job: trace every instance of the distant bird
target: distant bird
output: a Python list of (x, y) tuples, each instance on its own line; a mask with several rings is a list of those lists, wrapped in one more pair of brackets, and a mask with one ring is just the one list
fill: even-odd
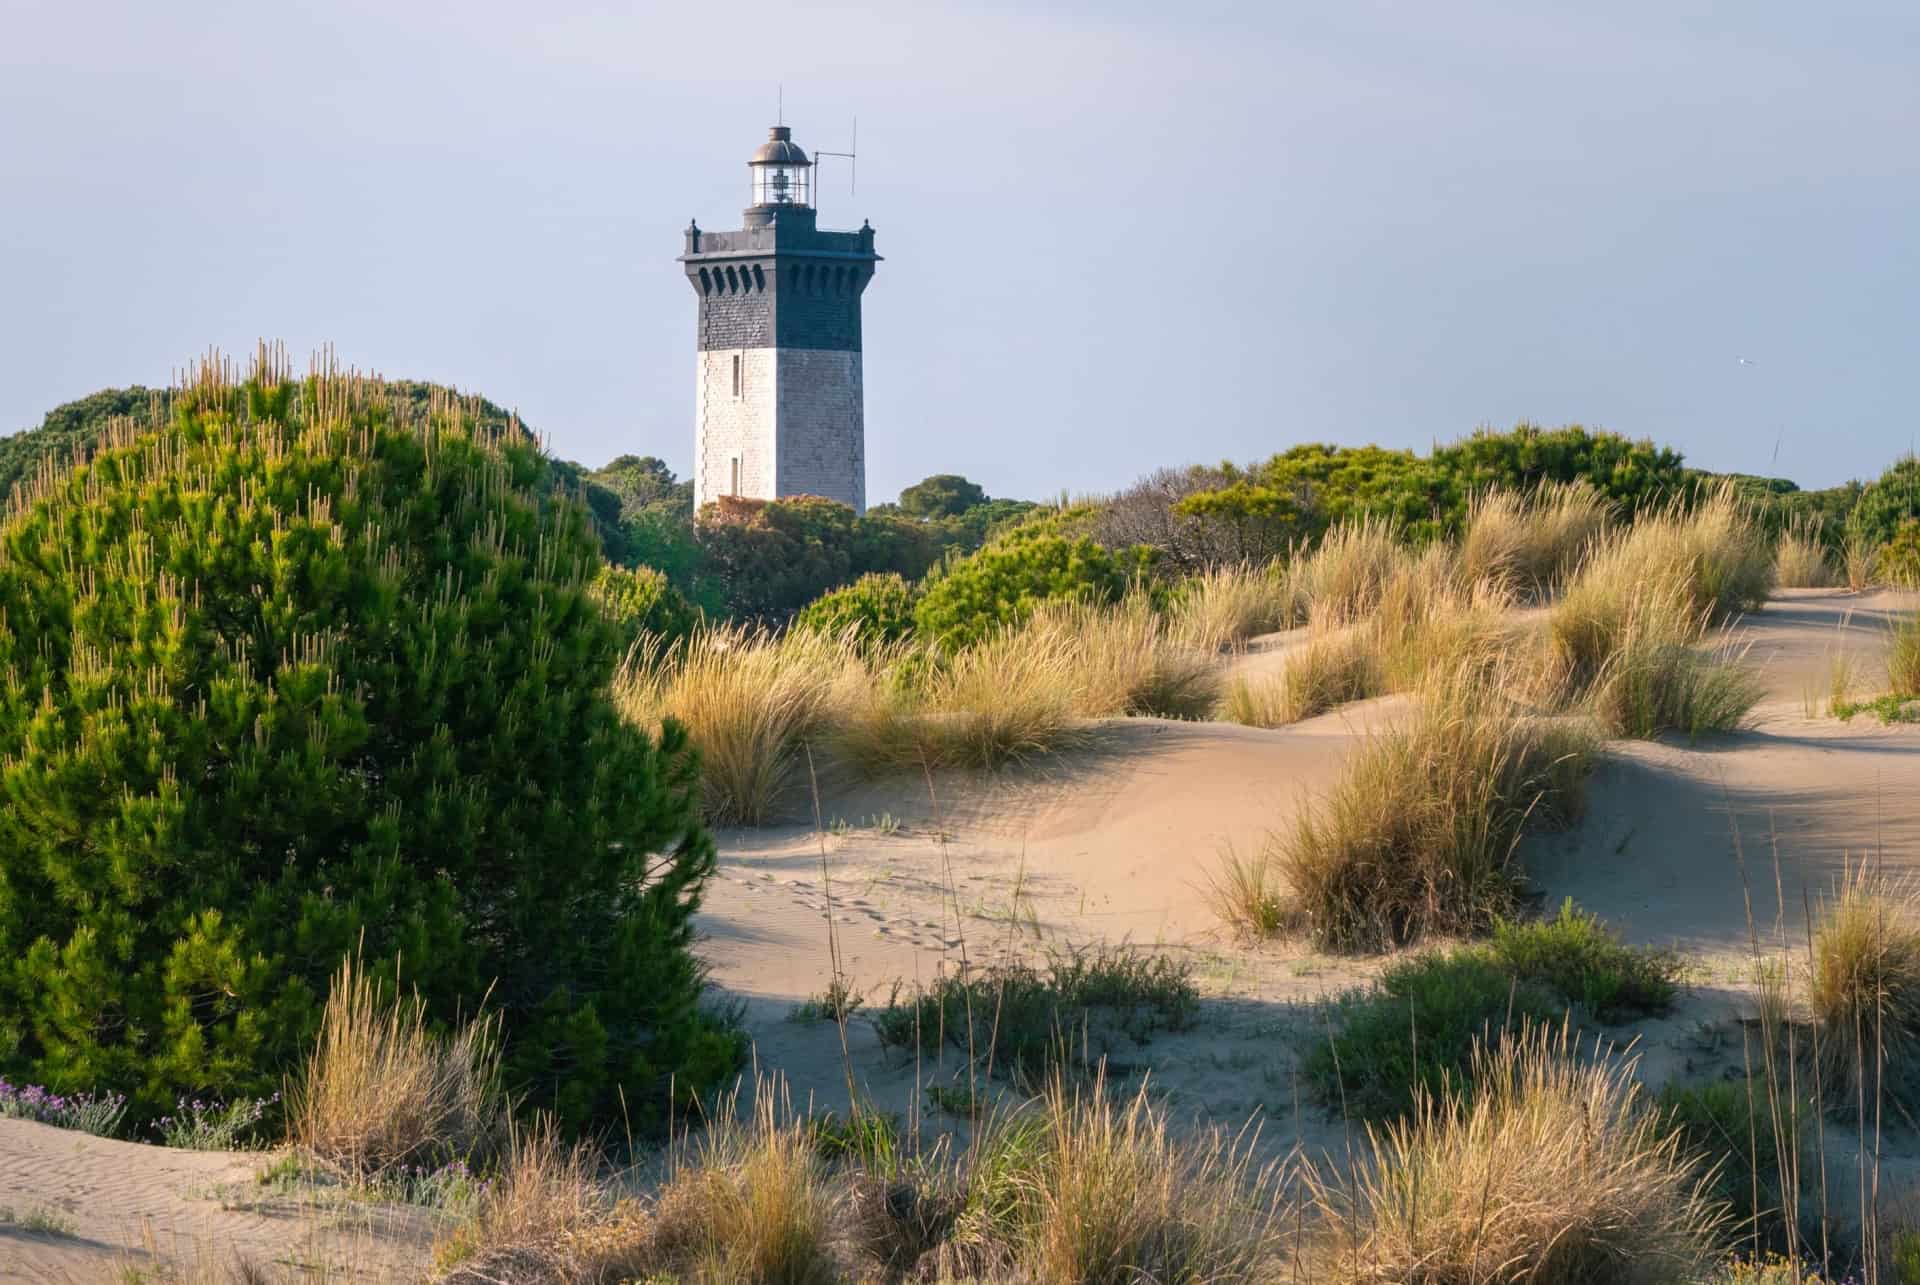
[(1736, 358), (1737, 363), (1742, 366), (1752, 366), (1756, 364), (1748, 358), (1741, 356)]

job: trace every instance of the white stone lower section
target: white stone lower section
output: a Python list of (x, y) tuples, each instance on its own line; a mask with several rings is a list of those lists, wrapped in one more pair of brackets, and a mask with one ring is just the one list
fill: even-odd
[[(695, 509), (725, 494), (755, 498), (776, 497), (775, 369), (778, 350), (770, 348), (699, 351), (696, 397), (696, 450), (694, 467)], [(737, 364), (740, 371), (739, 392), (735, 392), (734, 372)]]
[[(845, 351), (758, 348), (699, 352), (696, 400), (695, 508), (725, 494), (766, 499), (805, 494), (831, 498), (864, 512), (864, 421), (861, 353)], [(740, 371), (737, 394), (734, 373)]]

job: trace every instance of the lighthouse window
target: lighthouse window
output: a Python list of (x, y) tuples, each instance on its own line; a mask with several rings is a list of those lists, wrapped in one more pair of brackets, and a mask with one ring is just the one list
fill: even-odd
[(736, 398), (742, 397), (743, 385), (742, 355), (734, 354), (732, 358), (732, 395)]
[(730, 486), (729, 495), (738, 497), (741, 490), (741, 459), (737, 454), (730, 458)]

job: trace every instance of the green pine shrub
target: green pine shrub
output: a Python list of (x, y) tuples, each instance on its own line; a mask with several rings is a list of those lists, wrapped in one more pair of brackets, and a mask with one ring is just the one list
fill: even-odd
[(698, 818), (699, 763), (677, 725), (650, 736), (618, 716), (608, 688), (629, 636), (594, 593), (601, 551), (587, 510), (552, 485), (549, 461), (525, 438), (473, 427), (447, 398), (421, 412), (377, 382), (326, 372), (297, 383), (265, 355), (243, 385), (210, 364), (174, 396), (168, 420), (150, 431), (112, 430), (89, 463), (29, 487), (0, 527), (0, 1073), (63, 1088), (123, 1088), (149, 1118), (183, 1095), (265, 1096), (305, 1052), (319, 1024), (328, 975), (357, 948), (383, 987), (402, 974), (437, 1025), (488, 1010), (499, 1015), (507, 1086), (576, 1123), (630, 1109), (643, 1120), (664, 1112), (670, 1079), (685, 1093), (710, 1084), (737, 1061), (738, 1037), (702, 1014), (690, 919), (715, 858)]
[(977, 641), (1001, 627), (1023, 623), (1042, 601), (1069, 600), (1103, 603), (1115, 601), (1126, 590), (1130, 568), (1123, 555), (1115, 555), (1086, 537), (1020, 530), (930, 574), (914, 614), (916, 631), (953, 649)]
[(894, 573), (868, 573), (851, 584), (826, 593), (803, 608), (795, 620), (797, 625), (838, 636), (849, 631), (863, 644), (890, 643), (906, 638), (912, 631), (915, 591), (900, 574)]
[(623, 628), (631, 642), (646, 634), (672, 643), (689, 637), (700, 624), (701, 615), (659, 570), (646, 566), (628, 568), (609, 564), (602, 567), (591, 582), (591, 592), (604, 613)]

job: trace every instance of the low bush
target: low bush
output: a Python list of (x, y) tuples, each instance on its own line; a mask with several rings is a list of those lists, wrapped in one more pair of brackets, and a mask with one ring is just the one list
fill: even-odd
[(287, 1105), (291, 1138), (309, 1153), (360, 1178), (377, 1181), (389, 1171), (434, 1168), (457, 1161), (472, 1163), (489, 1160), (503, 1128), (505, 1105), (500, 1086), (498, 1024), (491, 1016), (476, 1017), (447, 1036), (430, 1030), (420, 998), (384, 998), (375, 982), (349, 957), (336, 972), (313, 1051)]
[(1554, 919), (1527, 922), (1497, 921), (1486, 947), (1502, 968), (1521, 981), (1548, 986), (1561, 997), (1579, 1004), (1602, 1023), (1663, 1014), (1670, 1009), (1677, 993), (1682, 962), (1674, 951), (1627, 946), (1595, 915), (1578, 909), (1569, 897)]
[(948, 975), (903, 997), (897, 991), (871, 1018), (881, 1046), (936, 1052), (944, 1044), (966, 1052), (981, 1072), (1002, 1071), (1033, 1083), (1062, 1058), (1072, 1056), (1089, 1062), (1101, 1056), (1122, 1034), (1134, 1043), (1146, 1043), (1157, 1030), (1182, 1030), (1192, 1021), (1199, 1001), (1189, 965), (1166, 956), (1140, 953), (1124, 947), (1100, 947), (1077, 951), (1054, 951), (1037, 965), (1011, 959), (962, 977)]
[(800, 611), (794, 624), (837, 638), (849, 633), (863, 645), (890, 644), (903, 640), (912, 632), (916, 590), (898, 573), (868, 573), (851, 584), (822, 595)]
[(1523, 881), (1515, 862), (1515, 845), (1525, 830), (1568, 824), (1579, 815), (1596, 742), (1592, 730), (1578, 721), (1537, 717), (1509, 708), (1501, 691), (1510, 682), (1499, 672), (1467, 670), (1442, 676), (1423, 692), (1411, 717), (1370, 735), (1350, 756), (1342, 776), (1325, 796), (1302, 806), (1291, 829), (1278, 836), (1278, 861), (1300, 916), (1316, 945), (1328, 949), (1375, 949), (1433, 933), (1465, 934), (1483, 931), (1519, 907)]
[(1326, 1030), (1309, 1041), (1301, 1063), (1303, 1077), (1321, 1102), (1352, 1117), (1377, 1121), (1407, 1114), (1422, 1094), (1437, 1098), (1472, 1087), (1466, 1083), (1475, 1049), (1483, 1045), (1495, 1048), (1527, 1024), (1556, 1022), (1564, 1017), (1568, 1003), (1546, 983), (1520, 980), (1486, 949), (1467, 947), (1424, 952), (1389, 965), (1374, 983), (1336, 998), (1326, 1012)]
[(645, 634), (676, 642), (689, 636), (699, 627), (701, 615), (659, 571), (643, 566), (630, 569), (609, 564), (601, 567), (591, 584), (591, 592), (605, 613), (623, 632), (629, 646)]
[(1538, 1029), (1475, 1053), (1469, 1094), (1463, 1086), (1422, 1093), (1410, 1117), (1370, 1131), (1371, 1151), (1347, 1182), (1306, 1171), (1318, 1218), (1308, 1250), (1305, 1279), (1386, 1282), (1458, 1282), (1482, 1285), (1581, 1285), (1603, 1281), (1631, 1285), (1669, 1285), (1702, 1277), (1722, 1247), (1724, 1216), (1700, 1186), (1674, 1132), (1644, 1106), (1630, 1059), (1576, 1057), (1567, 1034)]
[(1104, 604), (1120, 598), (1135, 567), (1086, 538), (1021, 529), (929, 574), (914, 612), (914, 628), (923, 638), (955, 651), (1007, 627), (1022, 625), (1041, 603), (1061, 599)]
[(295, 380), (280, 353), (264, 352), (244, 383), (215, 360), (194, 373), (158, 424), (115, 429), (85, 464), (43, 472), (0, 521), (0, 753), (7, 779), (0, 843), (0, 1073), (65, 1091), (109, 1086), (126, 1094), (136, 1128), (188, 1101), (258, 1102), (310, 1046), (331, 969), (362, 940), (369, 962), (403, 957), (432, 1022), (455, 1022), (494, 981), (506, 1081), (578, 1125), (628, 1112), (641, 1130), (665, 1114), (667, 1090), (703, 1087), (733, 1067), (739, 1044), (702, 1015), (691, 920), (715, 855), (698, 813), (698, 765), (679, 727), (644, 732), (621, 719), (608, 690), (631, 636), (593, 589), (603, 550), (590, 513), (557, 485), (553, 464), (523, 434), (489, 430), (449, 400), (416, 409), (379, 382), (323, 368)]

